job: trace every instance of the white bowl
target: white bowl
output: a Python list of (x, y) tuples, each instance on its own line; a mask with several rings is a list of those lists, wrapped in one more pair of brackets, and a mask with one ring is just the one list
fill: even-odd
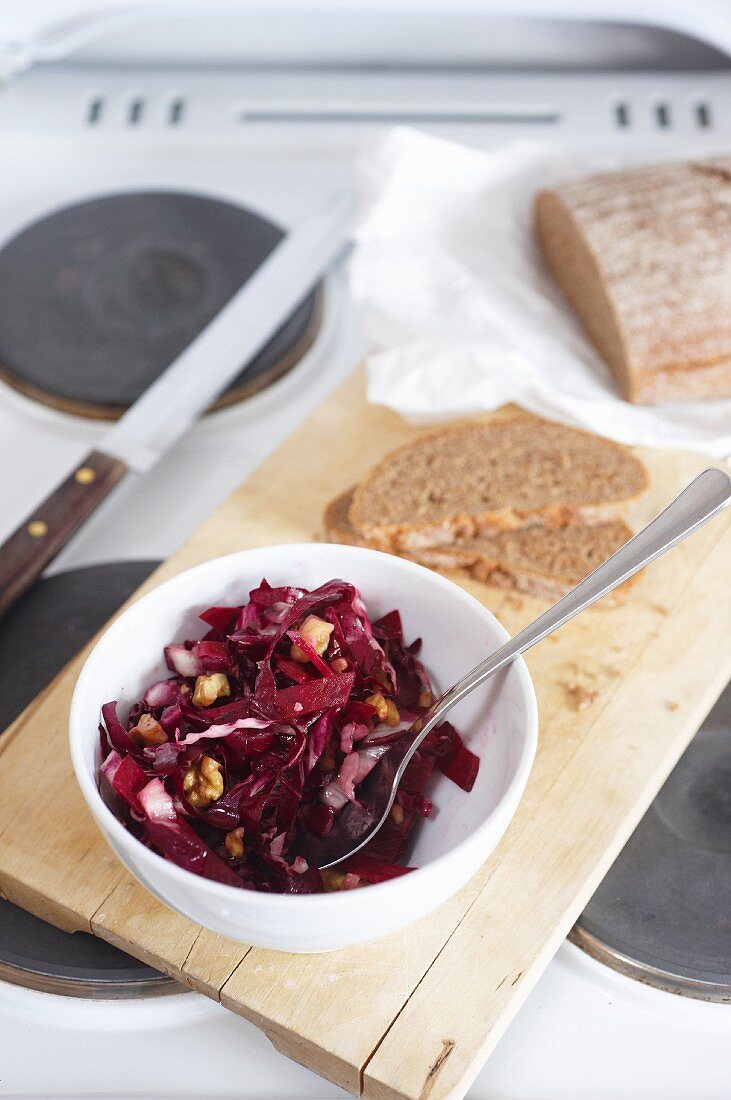
[(241, 603), (264, 576), (272, 585), (293, 584), (311, 589), (335, 577), (352, 582), (362, 593), (373, 619), (397, 607), (402, 615), (406, 640), (423, 637), (422, 657), (437, 686), (442, 690), (508, 638), (506, 631), (482, 605), (452, 582), (416, 564), (368, 549), (338, 545), (304, 544), (251, 549), (205, 563), (170, 579), (137, 601), (109, 627), (88, 657), (75, 688), (70, 715), (70, 748), (76, 776), (95, 820), (119, 858), (144, 886), (170, 907), (213, 931), (243, 942), (290, 952), (321, 952), (375, 939), (418, 920), (448, 899), (472, 876), (500, 840), (516, 809), (534, 759), (537, 740), (537, 706), (531, 679), (522, 658), (457, 705), (450, 718), (482, 761), (473, 791), (468, 794), (438, 773), (427, 790), (435, 805), (434, 817), (420, 823), (411, 861), (418, 870), (384, 883), (337, 893), (290, 896), (258, 893), (208, 881), (165, 860), (135, 839), (104, 803), (98, 789), (100, 706), (117, 698), (122, 716), (150, 682), (167, 674), (161, 655), (164, 644), (204, 634), (197, 614), (211, 604)]

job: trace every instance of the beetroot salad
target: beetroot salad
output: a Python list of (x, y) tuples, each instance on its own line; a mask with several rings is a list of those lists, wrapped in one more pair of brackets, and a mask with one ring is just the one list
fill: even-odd
[(177, 865), (209, 879), (237, 887), (280, 893), (315, 893), (381, 882), (412, 869), (400, 865), (415, 823), (433, 809), (424, 791), (434, 767), (467, 792), (475, 783), (479, 762), (447, 721), (433, 730), (407, 767), (387, 823), (363, 849), (338, 867), (323, 872), (287, 851), (300, 828), (324, 837), (347, 802), (357, 802), (361, 782), (435, 698), (429, 677), (418, 657), (421, 639), (405, 645), (398, 610), (372, 623), (358, 590), (342, 580), (333, 580), (312, 591), (290, 586), (271, 587), (264, 579), (242, 606), (208, 608), (200, 617), (209, 629), (201, 640), (168, 645), (163, 653), (172, 676), (151, 684), (122, 720), (113, 701), (102, 707), (100, 785), (106, 801), (140, 841)]

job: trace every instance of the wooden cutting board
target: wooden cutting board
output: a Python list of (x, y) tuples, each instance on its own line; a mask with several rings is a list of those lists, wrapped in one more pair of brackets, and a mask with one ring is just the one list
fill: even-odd
[[(0, 739), (0, 889), (7, 898), (65, 929), (91, 931), (257, 1023), (280, 1050), (355, 1093), (386, 1099), (462, 1097), (731, 674), (731, 509), (646, 571), (621, 607), (593, 609), (532, 651), (527, 660), (537, 688), (541, 724), (538, 756), (520, 809), (498, 849), (462, 891), (429, 919), (377, 943), (326, 955), (296, 956), (243, 946), (203, 930), (164, 907), (130, 877), (99, 835), (76, 788), (67, 750), (67, 712), (82, 653)], [(249, 546), (321, 538), (321, 511), (328, 500), (355, 482), (380, 455), (416, 432), (391, 413), (365, 404), (360, 374), (344, 385), (232, 495), (142, 589), (203, 560)], [(642, 453), (651, 471), (651, 489), (630, 518), (639, 525), (663, 506), (705, 463), (699, 456), (670, 450)], [(514, 633), (545, 606), (540, 601), (461, 580)]]

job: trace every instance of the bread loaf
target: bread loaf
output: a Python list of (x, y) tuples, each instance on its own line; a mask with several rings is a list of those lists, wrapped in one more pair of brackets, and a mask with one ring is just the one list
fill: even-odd
[(539, 192), (535, 204), (536, 234), (546, 262), (598, 351), (612, 369), (622, 396), (637, 404), (731, 396), (731, 156), (690, 162), (677, 162), (597, 176)]
[(386, 456), (355, 489), (348, 521), (370, 546), (395, 552), (453, 544), (456, 540), (536, 525), (553, 528), (586, 523), (602, 523), (616, 518), (646, 487), (646, 468), (625, 448), (611, 441), (525, 414), (510, 418), (468, 422), (422, 436)]

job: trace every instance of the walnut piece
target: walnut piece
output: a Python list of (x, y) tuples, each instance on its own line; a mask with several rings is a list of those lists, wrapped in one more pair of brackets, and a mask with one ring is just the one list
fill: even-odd
[(400, 715), (396, 706), (392, 699), (388, 698), (386, 701), (387, 712), (385, 721), (388, 726), (394, 728), (398, 726), (400, 721)]
[(565, 688), (573, 704), (575, 710), (581, 712), (589, 709), (598, 697), (599, 693), (597, 690), (590, 689), (578, 683), (574, 682), (573, 683), (565, 684)]
[(345, 873), (327, 869), (321, 871), (321, 874), (325, 890), (329, 892), (343, 889), (345, 881)]
[(204, 674), (197, 677), (192, 701), (194, 706), (208, 706), (214, 703), (218, 698), (230, 695), (231, 691), (228, 679), (225, 674), (219, 672), (211, 674)]
[(130, 737), (135, 741), (146, 745), (156, 745), (164, 743), (168, 738), (160, 725), (148, 712), (141, 715), (137, 723), (129, 732)]
[(375, 708), (379, 722), (385, 722), (387, 717), (388, 712), (387, 701), (383, 694), (379, 693), (375, 693), (365, 698), (365, 703)]
[(244, 831), (243, 827), (239, 827), (227, 833), (225, 839), (225, 846), (229, 855), (234, 858), (239, 858), (243, 857), (245, 848), (243, 839)]
[(376, 693), (366, 697), (365, 702), (375, 708), (379, 721), (385, 723), (390, 727), (395, 728), (400, 723), (400, 715), (392, 699), (386, 697), (380, 693)]
[(322, 870), (321, 874), (326, 892), (351, 889), (357, 887), (360, 882), (360, 876), (356, 874), (339, 872), (334, 870)]
[[(299, 628), (299, 632), (320, 657), (324, 654), (329, 643), (330, 637), (334, 629), (333, 625), (314, 615), (308, 615)], [(307, 663), (310, 657), (297, 645), (293, 643), (290, 650), (291, 659), (300, 663)]]
[(211, 802), (216, 801), (221, 797), (224, 791), (224, 779), (221, 770), (221, 764), (213, 758), (205, 755), (185, 773), (183, 784), (183, 790), (189, 802), (198, 809), (205, 809)]

